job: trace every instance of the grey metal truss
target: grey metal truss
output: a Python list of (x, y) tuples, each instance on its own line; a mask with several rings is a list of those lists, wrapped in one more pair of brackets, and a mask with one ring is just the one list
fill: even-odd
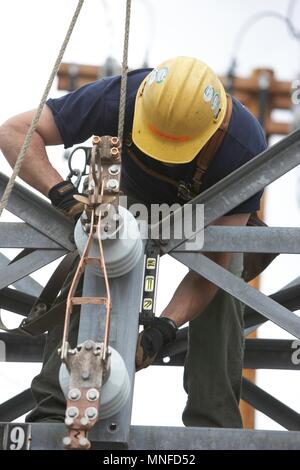
[[(28, 225), (58, 244), (62, 248), (69, 250), (74, 249), (74, 243), (72, 242), (73, 226), (60, 212), (53, 207), (45, 200), (35, 194), (23, 186), (17, 183), (15, 186), (8, 203), (7, 210), (8, 210), (28, 224)], [(1, 198), (9, 178), (0, 172), (0, 196)]]
[(173, 250), (173, 253), (215, 252), (252, 253), (267, 253), (298, 254), (300, 251), (300, 228), (248, 227), (237, 227), (209, 226), (204, 231), (204, 244), (197, 247), (197, 242), (192, 249), (186, 249), (184, 245)]
[(35, 271), (57, 259), (66, 254), (67, 250), (46, 250), (36, 250), (31, 253), (12, 263), (0, 269), (0, 290), (13, 284), (17, 281), (27, 276)]
[(62, 247), (49, 238), (45, 236), (38, 232), (27, 224), (25, 223), (3, 222), (1, 223), (0, 240), (0, 244), (1, 248), (20, 248), (43, 249), (59, 249)]
[[(255, 194), (300, 163), (300, 130), (298, 130), (239, 169), (193, 200), (191, 219), (195, 216), (196, 204), (205, 204), (205, 245), (199, 251), (228, 251), (241, 252), (300, 253), (299, 229), (231, 227), (208, 227), (211, 223)], [(23, 304), (25, 316), (32, 298), (21, 298), (21, 293), (16, 293), (15, 303), (11, 298), (11, 285), (17, 285), (21, 279), (29, 279), (28, 275), (43, 265), (73, 249), (72, 226), (62, 215), (43, 199), (17, 184), (10, 199), (8, 209), (26, 223), (20, 225), (0, 223), (0, 246), (26, 249), (0, 272), (0, 283), (2, 302), (19, 313)], [(95, 448), (109, 448), (113, 446), (136, 449), (226, 449), (253, 448), (300, 449), (300, 434), (294, 431), (289, 433), (230, 430), (141, 427), (130, 427), (132, 392), (129, 402), (119, 414), (104, 423), (100, 421), (92, 431), (91, 435)], [(299, 279), (270, 297), (265, 296), (200, 253), (188, 252), (184, 236), (161, 243), (161, 251), (170, 255), (246, 304), (246, 333), (255, 328), (264, 321), (270, 320), (300, 339), (300, 319), (292, 312), (300, 306)], [(133, 384), (135, 342), (137, 337), (139, 293), (141, 286), (141, 263), (132, 273), (122, 278), (111, 281), (112, 295), (114, 309), (112, 321), (111, 343), (123, 356)], [(252, 367), (299, 369), (297, 365), (289, 363), (290, 342), (246, 340), (245, 365)], [(254, 385), (244, 381), (244, 398), (289, 429), (299, 429), (299, 415)], [(65, 435), (65, 425), (40, 424), (31, 426), (32, 448), (58, 448), (61, 437)], [(101, 328), (95, 328), (95, 316), (86, 308), (82, 308), (79, 332), (79, 342), (88, 338), (101, 340)], [(186, 349), (186, 331), (180, 332), (172, 350), (163, 352), (171, 356), (170, 364), (182, 362)], [(103, 286), (91, 273), (86, 272), (84, 282), (84, 295), (99, 293)], [(28, 341), (34, 349), (31, 358), (40, 353), (44, 336), (35, 343)], [(0, 197), (8, 179), (0, 173)], [(15, 339), (1, 335), (0, 341), (12, 345)], [(162, 223), (152, 228), (152, 234), (159, 233)], [(175, 227), (177, 218), (170, 217), (171, 226)], [(16, 227), (20, 229), (18, 236), (14, 237)], [(28, 240), (22, 245), (24, 236)]]
[[(38, 296), (42, 290), (42, 286), (34, 279), (30, 276), (26, 276), (12, 284), (13, 287), (29, 294)], [(6, 267), (11, 261), (2, 253), (0, 253), (0, 270), (1, 268), (2, 267)], [(0, 230), (1, 228), (1, 222), (0, 224)]]
[[(254, 158), (250, 161), (190, 201), (189, 203), (192, 207), (192, 210), (184, 215), (186, 222), (189, 226), (193, 226), (192, 222), (196, 220), (196, 208), (197, 204), (204, 204), (204, 228), (254, 195), (258, 193), (271, 183), (295, 167), (300, 164), (300, 130), (297, 130), (281, 141)], [(178, 233), (174, 228), (178, 220), (183, 220), (184, 208), (177, 210), (176, 213), (181, 213), (182, 217), (177, 218), (175, 214), (165, 218), (158, 224), (151, 227), (153, 235), (158, 236), (162, 233), (162, 226), (167, 223), (170, 223), (171, 229), (171, 233)], [(161, 245), (162, 253), (168, 253), (177, 247), (183, 244), (187, 240), (184, 235), (180, 238), (165, 240)]]
[(243, 302), (296, 337), (300, 339), (300, 319), (292, 312), (266, 296), (240, 279), (205, 256), (201, 254), (181, 253), (173, 253), (172, 256), (187, 266), (219, 287)]
[[(120, 443), (100, 442), (93, 434), (93, 429), (90, 435), (92, 443), (92, 450), (109, 450), (113, 454), (114, 449), (166, 451), (172, 449), (174, 453), (181, 450), (187, 451), (202, 450), (299, 450), (300, 432), (270, 431), (259, 431), (232, 429), (172, 427), (146, 426), (131, 426), (126, 447)], [(25, 425), (21, 423), (0, 424), (0, 430), (7, 448), (9, 448), (9, 437), (16, 426), (21, 426), (25, 429), (26, 439), (23, 449), (42, 450), (52, 449), (63, 450), (62, 440), (65, 435), (65, 424), (53, 423), (34, 423)]]

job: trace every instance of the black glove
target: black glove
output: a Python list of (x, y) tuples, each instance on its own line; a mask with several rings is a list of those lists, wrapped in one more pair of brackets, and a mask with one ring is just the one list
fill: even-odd
[(52, 187), (49, 192), (48, 196), (51, 201), (52, 205), (58, 209), (70, 220), (76, 222), (80, 216), (84, 209), (84, 204), (74, 199), (73, 195), (79, 194), (77, 189), (72, 182), (68, 181), (63, 181)]
[(152, 364), (163, 346), (175, 340), (178, 328), (173, 320), (165, 317), (155, 317), (152, 321), (149, 327), (148, 327), (139, 334), (136, 353), (136, 372), (147, 367)]

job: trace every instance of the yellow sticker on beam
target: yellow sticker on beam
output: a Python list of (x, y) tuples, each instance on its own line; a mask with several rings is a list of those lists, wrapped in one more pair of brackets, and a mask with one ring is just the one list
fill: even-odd
[(156, 267), (156, 258), (147, 258), (146, 267), (147, 269), (152, 270), (150, 269), (154, 270)]
[(155, 277), (153, 276), (146, 276), (145, 281), (145, 289), (143, 289), (147, 292), (153, 292), (154, 290), (155, 281)]
[(152, 310), (153, 304), (153, 299), (149, 298), (145, 298), (144, 300), (143, 298), (143, 310)]

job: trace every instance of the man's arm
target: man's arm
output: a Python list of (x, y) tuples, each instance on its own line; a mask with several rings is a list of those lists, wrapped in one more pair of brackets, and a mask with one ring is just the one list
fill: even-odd
[[(187, 322), (192, 320), (198, 316), (212, 300), (218, 291), (218, 287), (203, 277), (192, 271), (190, 271), (182, 281), (176, 290), (170, 302), (160, 316), (172, 319), (179, 327)], [(213, 225), (232, 226), (242, 226), (246, 225), (250, 214), (236, 214), (229, 216), (224, 216), (213, 223)], [(228, 268), (231, 258), (231, 253), (219, 252), (221, 253), (202, 253), (223, 267)]]
[[(20, 176), (23, 180), (43, 194), (47, 196), (50, 189), (57, 184), (63, 181), (62, 177), (53, 167), (50, 163), (45, 148), (46, 145), (58, 145), (63, 143), (52, 114), (51, 110), (45, 105), (36, 130), (33, 136), (32, 141), (22, 165)], [(10, 165), (14, 166), (35, 112), (34, 110), (14, 116), (0, 126), (0, 148)]]

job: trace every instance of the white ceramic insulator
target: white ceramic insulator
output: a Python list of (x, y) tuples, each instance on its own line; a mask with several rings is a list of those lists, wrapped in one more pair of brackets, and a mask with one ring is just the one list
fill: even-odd
[[(109, 347), (109, 352), (111, 353), (110, 360), (110, 371), (108, 379), (102, 386), (100, 394), (100, 410), (99, 415), (100, 419), (105, 419), (113, 416), (121, 410), (127, 401), (130, 393), (130, 382), (128, 372), (122, 357), (120, 355), (115, 349)], [(67, 400), (69, 389), (70, 376), (65, 364), (62, 363), (59, 374), (59, 380), (61, 388)], [(91, 402), (91, 406), (93, 406), (93, 402)]]
[[(120, 224), (120, 229), (117, 236), (111, 239), (109, 238), (102, 240), (106, 268), (108, 276), (112, 278), (124, 275), (132, 270), (138, 262), (142, 254), (143, 245), (137, 222), (131, 213), (123, 207), (119, 206)], [(80, 218), (76, 225), (74, 235), (76, 245), (80, 255), (82, 255), (88, 236), (83, 227)], [(95, 234), (93, 243), (89, 255), (93, 257), (99, 257), (99, 243)], [(89, 266), (88, 269), (90, 269), (97, 275), (104, 275), (97, 266)]]

